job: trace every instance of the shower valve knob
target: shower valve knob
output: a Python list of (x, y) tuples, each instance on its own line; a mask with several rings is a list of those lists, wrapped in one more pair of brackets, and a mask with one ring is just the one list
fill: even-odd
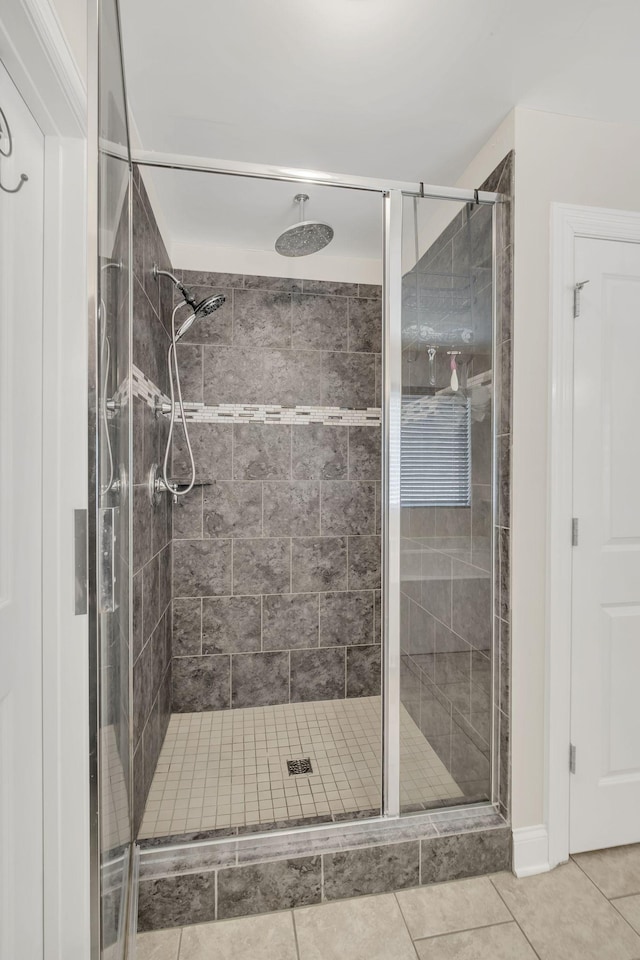
[(166, 416), (171, 414), (171, 403), (163, 401), (160, 397), (156, 397), (154, 404), (154, 410), (155, 418), (159, 420), (162, 416)]
[(163, 477), (159, 465), (154, 463), (150, 470), (148, 480), (148, 492), (151, 503), (155, 507), (160, 501), (161, 494), (167, 493), (172, 496), (173, 502), (177, 502), (176, 489), (174, 485), (166, 483)]

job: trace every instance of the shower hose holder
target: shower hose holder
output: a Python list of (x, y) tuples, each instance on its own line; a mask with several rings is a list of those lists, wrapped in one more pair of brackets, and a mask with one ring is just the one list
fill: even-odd
[(177, 502), (176, 485), (166, 483), (163, 477), (161, 467), (155, 462), (149, 471), (148, 480), (148, 492), (151, 505), (156, 506), (160, 501), (161, 495), (167, 493), (171, 495), (174, 502)]

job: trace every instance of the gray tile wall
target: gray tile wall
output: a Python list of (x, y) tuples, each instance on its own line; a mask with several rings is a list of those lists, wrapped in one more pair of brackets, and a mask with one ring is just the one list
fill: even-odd
[[(199, 423), (189, 426), (198, 478), (207, 483), (182, 499), (173, 512), (173, 710), (183, 712), (371, 695), (380, 693), (380, 495), (381, 459), (379, 426), (343, 426), (323, 424)], [(194, 325), (178, 348), (184, 399), (190, 402), (341, 406), (360, 409), (377, 405), (380, 397), (381, 303), (379, 286), (183, 271), (181, 277), (197, 298), (222, 292), (228, 301), (211, 317)], [(174, 477), (184, 476), (189, 468), (182, 432), (178, 429), (173, 462)]]
[[(172, 585), (171, 503), (165, 495), (156, 506), (152, 506), (147, 491), (148, 476), (153, 464), (162, 462), (168, 425), (164, 419), (156, 420), (150, 407), (139, 398), (133, 397), (133, 573), (132, 590), (133, 622), (132, 645), (133, 649), (134, 829), (138, 829), (171, 712), (171, 607)], [(169, 343), (167, 328), (171, 316), (172, 286), (167, 280), (159, 284), (152, 275), (153, 263), (170, 270), (170, 263), (138, 168), (134, 167), (132, 199), (133, 247), (133, 364), (166, 393), (168, 389), (167, 350)]]
[[(510, 204), (498, 206), (498, 303), (499, 370), (491, 371), (492, 240), (490, 207), (469, 206), (462, 210), (404, 280), (404, 381), (411, 393), (422, 394), (430, 392), (427, 344), (415, 338), (417, 321), (449, 332), (452, 346), (461, 350), (469, 378), (489, 370), (493, 397), (472, 405), (472, 495), (470, 508), (403, 509), (402, 701), (468, 798), (490, 798), (490, 748), (493, 725), (497, 727), (499, 747), (498, 765), (503, 813), (508, 813), (508, 518), (509, 482), (511, 245)], [(496, 665), (491, 654), (492, 523), (495, 527), (497, 557)], [(491, 416), (499, 417), (498, 514), (492, 517), (492, 437)], [(511, 194), (512, 155), (504, 160), (482, 188)], [(450, 380), (447, 346), (438, 348), (435, 388), (442, 389)], [(498, 701), (492, 709), (491, 696), (493, 669), (500, 678)], [(460, 327), (473, 329), (473, 345), (457, 342)]]

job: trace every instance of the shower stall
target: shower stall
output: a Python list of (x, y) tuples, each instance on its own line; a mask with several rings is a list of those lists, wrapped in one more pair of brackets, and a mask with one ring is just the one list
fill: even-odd
[[(140, 929), (255, 912), (329, 895), (334, 850), (418, 850), (403, 876), (427, 883), (429, 838), (476, 832), (487, 869), (502, 866), (508, 857), (508, 586), (509, 332), (505, 293), (510, 268), (509, 201), (512, 162), (507, 157), (483, 189), (473, 191), (230, 163), (188, 161), (130, 152), (116, 10), (105, 3), (101, 76), (99, 248), (95, 346), (96, 471), (94, 480), (96, 761), (100, 940), (103, 954), (123, 958), (137, 921)], [(224, 250), (208, 241), (214, 219), (244, 225)], [(296, 189), (320, 219), (286, 226)], [(256, 259), (251, 248), (261, 231), (271, 239)], [(341, 896), (359, 892), (342, 878)]]

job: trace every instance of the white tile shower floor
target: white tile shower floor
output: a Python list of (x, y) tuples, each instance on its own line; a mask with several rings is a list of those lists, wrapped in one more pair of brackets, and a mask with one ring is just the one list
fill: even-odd
[[(175, 714), (171, 717), (148, 798), (139, 838), (148, 838), (310, 817), (324, 817), (379, 808), (381, 791), (381, 697), (370, 697), (208, 712)], [(459, 788), (405, 709), (401, 706), (401, 804), (406, 805), (452, 799), (461, 795)], [(287, 760), (309, 758), (314, 772), (309, 775), (288, 775)]]

